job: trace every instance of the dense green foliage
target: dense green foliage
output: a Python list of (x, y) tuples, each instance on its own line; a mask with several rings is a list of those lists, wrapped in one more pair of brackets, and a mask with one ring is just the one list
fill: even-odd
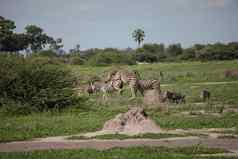
[(163, 44), (144, 44), (141, 49), (140, 47), (136, 52), (137, 60), (143, 62), (153, 62), (174, 61), (195, 60), (199, 61), (218, 60), (228, 60), (237, 59), (238, 57), (238, 44), (237, 42), (234, 42), (226, 44), (219, 43), (203, 45), (197, 44), (189, 48), (183, 49), (180, 44), (172, 44), (165, 48)]
[[(102, 65), (119, 63), (128, 64), (134, 64), (135, 60), (139, 62), (145, 62), (150, 63), (172, 61), (200, 61), (223, 60), (229, 60), (238, 59), (238, 42), (230, 42), (232, 43), (225, 44), (219, 43), (203, 45), (197, 44), (191, 47), (187, 48), (182, 48), (181, 44), (172, 44), (167, 46), (166, 48), (164, 44), (158, 44), (154, 43), (150, 44), (144, 44), (141, 48), (135, 49), (137, 50), (129, 49), (121, 50), (108, 48), (104, 49), (91, 49), (80, 52), (80, 56), (93, 65)], [(126, 62), (124, 57), (128, 57), (127, 58)], [(128, 58), (129, 56), (134, 58)], [(120, 58), (120, 60), (117, 59)], [(131, 60), (131, 62), (128, 61)]]
[(13, 21), (0, 16), (0, 51), (15, 52), (24, 50), (27, 52), (31, 51), (34, 52), (40, 51), (48, 45), (50, 45), (50, 49), (57, 51), (64, 45), (61, 44), (63, 39), (59, 38), (55, 40), (51, 37), (46, 34), (43, 29), (35, 25), (27, 25), (25, 28), (25, 32), (23, 33), (18, 33), (14, 32), (15, 27), (16, 29), (15, 22)]
[(136, 63), (135, 59), (132, 55), (128, 54), (124, 54), (116, 52), (111, 52), (113, 51), (107, 52), (108, 51), (104, 52), (98, 53), (93, 56), (88, 60), (88, 64), (94, 66), (101, 66), (111, 64), (120, 64), (124, 65), (122, 64), (132, 65)]
[(12, 52), (13, 51), (17, 51), (22, 50), (27, 48), (28, 42), (29, 41), (27, 36), (25, 35), (27, 34), (22, 34), (14, 33), (13, 31), (16, 27), (14, 22), (10, 20), (6, 19), (5, 18), (0, 16), (0, 51), (8, 51)]
[(22, 108), (25, 113), (27, 109), (30, 110), (36, 110), (41, 111), (46, 110), (50, 108), (61, 108), (67, 105), (72, 104), (74, 98), (73, 93), (73, 79), (68, 70), (62, 68), (55, 65), (41, 65), (30, 60), (29, 61), (19, 56), (11, 55), (1, 55), (0, 58), (0, 105), (5, 108), (11, 110), (18, 109)]

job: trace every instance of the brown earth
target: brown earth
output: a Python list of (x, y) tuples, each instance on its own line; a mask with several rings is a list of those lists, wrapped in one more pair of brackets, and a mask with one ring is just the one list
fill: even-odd
[(211, 138), (207, 139), (196, 137), (186, 137), (182, 138), (159, 139), (139, 139), (117, 140), (100, 140), (96, 139), (88, 140), (70, 140), (48, 141), (27, 141), (21, 142), (1, 143), (0, 146), (0, 152), (11, 152), (30, 151), (37, 150), (60, 149), (81, 149), (88, 148), (100, 150), (108, 149), (116, 147), (123, 147), (146, 146), (153, 146), (176, 147), (184, 147), (196, 145), (201, 145), (206, 146), (212, 148), (220, 148), (228, 150), (232, 152), (237, 152), (238, 150), (238, 139), (219, 139)]
[(156, 125), (154, 121), (148, 118), (143, 108), (135, 107), (133, 108), (132, 108), (127, 112), (122, 114), (118, 114), (115, 118), (108, 121), (104, 124), (102, 131), (118, 132), (127, 133), (139, 134), (140, 133), (157, 133), (161, 131), (160, 127), (157, 125)]

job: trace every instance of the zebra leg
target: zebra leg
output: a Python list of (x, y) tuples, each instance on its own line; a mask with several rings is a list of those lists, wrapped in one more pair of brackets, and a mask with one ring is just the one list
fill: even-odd
[(122, 89), (118, 89), (118, 94), (121, 95), (122, 95)]
[(134, 99), (136, 96), (137, 89), (133, 87), (129, 88), (131, 89), (131, 99)]
[(102, 95), (103, 98), (103, 101), (105, 101), (105, 93), (103, 93), (103, 97)]
[(144, 95), (144, 90), (141, 88), (139, 88), (139, 92), (140, 92), (143, 97)]
[(109, 94), (105, 93), (103, 95), (103, 101), (107, 101), (108, 99), (108, 95)]

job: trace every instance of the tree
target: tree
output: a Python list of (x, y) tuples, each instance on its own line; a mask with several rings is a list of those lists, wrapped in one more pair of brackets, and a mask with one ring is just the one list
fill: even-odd
[(5, 37), (5, 39), (1, 42), (2, 46), (0, 50), (10, 52), (15, 52), (23, 50), (27, 48), (29, 42), (28, 37), (24, 34), (16, 34), (14, 33), (12, 34), (7, 37)]
[(80, 44), (77, 44), (75, 50), (76, 52), (80, 52)]
[(29, 46), (31, 50), (31, 51), (36, 52), (42, 50), (46, 45), (51, 43), (53, 38), (44, 33), (43, 34), (43, 29), (40, 28), (40, 27), (33, 25), (29, 25), (25, 27), (26, 33), (26, 34), (28, 37), (30, 41), (29, 42)]
[(145, 36), (145, 32), (141, 29), (137, 29), (133, 31), (135, 32), (132, 33), (132, 36), (137, 43), (138, 43), (138, 47), (140, 47), (140, 45), (143, 41)]
[(179, 44), (173, 44), (169, 45), (166, 51), (168, 55), (168, 56), (172, 57), (177, 56), (181, 54), (182, 54), (183, 50), (181, 46), (181, 44), (177, 43)]
[(52, 39), (50, 42), (50, 49), (51, 49), (56, 52), (59, 53), (60, 51), (60, 47), (61, 49), (64, 45), (62, 43), (62, 38), (57, 38), (56, 40)]
[(164, 45), (163, 44), (159, 44), (153, 43), (155, 44), (151, 43), (153, 44), (148, 43), (150, 44), (144, 44), (142, 48), (145, 48), (143, 49), (151, 53), (156, 54), (159, 52), (162, 53), (164, 52)]
[(14, 22), (10, 20), (3, 18), (5, 17), (0, 16), (0, 50), (6, 51), (3, 49), (5, 48), (4, 44), (3, 44), (6, 39), (7, 38), (13, 34), (13, 31), (15, 28), (16, 27)]
[(80, 51), (80, 44), (77, 44), (74, 48), (69, 50), (70, 54), (78, 55), (77, 54), (79, 55)]
[(0, 39), (6, 38), (5, 37), (10, 35), (13, 34), (13, 31), (16, 27), (14, 22), (10, 20), (3, 18), (5, 17), (0, 16)]
[(24, 34), (18, 34), (13, 32), (16, 27), (14, 21), (13, 21), (6, 19), (5, 18), (0, 16), (0, 51), (6, 51), (10, 52), (19, 51), (25, 49), (27, 49), (26, 48), (28, 44), (28, 37)]

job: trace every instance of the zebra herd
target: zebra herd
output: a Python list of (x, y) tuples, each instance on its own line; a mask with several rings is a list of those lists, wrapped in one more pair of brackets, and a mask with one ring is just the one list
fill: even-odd
[[(108, 95), (114, 92), (118, 92), (119, 96), (120, 95), (122, 94), (124, 85), (128, 85), (131, 91), (131, 99), (135, 98), (137, 94), (138, 90), (140, 92), (143, 97), (146, 90), (153, 90), (151, 89), (158, 91), (159, 96), (162, 102), (168, 101), (174, 103), (178, 104), (179, 103), (185, 103), (185, 95), (176, 92), (166, 91), (162, 92), (160, 86), (160, 81), (156, 79), (148, 79), (146, 80), (140, 79), (140, 74), (136, 71), (118, 70), (120, 71), (113, 71), (109, 72), (104, 80), (104, 82), (96, 82), (90, 81), (86, 89), (86, 90), (89, 95), (94, 93), (101, 92), (102, 92), (103, 96), (103, 100), (107, 100), (108, 99)], [(210, 99), (210, 92), (207, 90), (203, 90), (201, 94), (201, 98), (205, 101)]]

